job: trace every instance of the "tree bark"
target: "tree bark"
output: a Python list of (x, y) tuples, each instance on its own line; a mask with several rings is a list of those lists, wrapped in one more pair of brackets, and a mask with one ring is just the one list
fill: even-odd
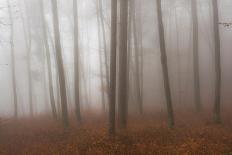
[(221, 112), (220, 108), (221, 104), (221, 61), (220, 38), (219, 26), (218, 25), (219, 21), (218, 8), (218, 1), (216, 0), (212, 0), (213, 4), (213, 23), (214, 35), (214, 39), (215, 57), (215, 73), (216, 77), (215, 82), (215, 91), (214, 108), (214, 122), (217, 123), (221, 123)]
[(40, 0), (41, 15), (42, 19), (42, 24), (43, 38), (46, 54), (47, 65), (48, 69), (48, 75), (49, 91), (50, 101), (52, 112), (54, 119), (57, 119), (57, 114), (55, 102), (54, 92), (53, 87), (52, 72), (52, 68), (50, 52), (49, 48), (48, 37), (46, 30), (46, 22), (44, 12), (44, 7), (43, 0)]
[(140, 88), (141, 98), (142, 106), (143, 104), (144, 97), (143, 92), (144, 83), (143, 85), (144, 73), (144, 57), (143, 42), (143, 31), (142, 33), (143, 29), (142, 16), (142, 1), (140, 0), (136, 1), (139, 3), (136, 5), (139, 5), (138, 8), (138, 35), (139, 48), (140, 52), (139, 51), (140, 55), (140, 86), (141, 84)]
[(23, 28), (25, 41), (27, 54), (27, 63), (28, 79), (28, 84), (29, 106), (30, 115), (32, 118), (34, 114), (33, 99), (32, 95), (33, 89), (32, 83), (31, 66), (31, 28), (29, 19), (28, 15), (27, 6), (25, 6), (26, 8), (26, 13), (28, 29), (28, 33), (27, 35), (26, 27), (23, 15), (22, 16), (22, 12), (21, 15), (20, 13), (23, 24)]
[(16, 120), (18, 117), (18, 107), (17, 90), (16, 82), (15, 67), (15, 57), (14, 40), (14, 23), (12, 15), (12, 11), (11, 7), (10, 0), (7, 1), (8, 5), (8, 10), (11, 24), (10, 29), (11, 29), (10, 34), (10, 44), (11, 56), (11, 60), (12, 64), (11, 62), (12, 79), (13, 92), (14, 112), (14, 116)]
[(139, 108), (139, 113), (142, 114), (143, 114), (143, 108), (141, 92), (141, 86), (140, 81), (141, 83), (140, 76), (141, 71), (140, 73), (139, 56), (139, 48), (137, 29), (136, 19), (135, 4), (135, 0), (131, 0), (130, 2), (131, 10), (132, 20), (133, 30), (134, 38), (133, 36), (134, 42), (135, 59), (135, 76), (136, 86), (136, 90), (137, 100)]
[(126, 128), (127, 124), (127, 115), (128, 105), (128, 101), (127, 82), (128, 84), (127, 77), (128, 72), (127, 63), (127, 37), (128, 39), (127, 34), (128, 28), (127, 30), (128, 22), (128, 0), (121, 0), (120, 3), (120, 33), (119, 52), (119, 79), (118, 96), (119, 108), (118, 106), (119, 114), (119, 127), (123, 129)]
[(107, 94), (109, 97), (109, 91), (108, 93), (109, 89), (110, 82), (109, 73), (109, 66), (107, 49), (106, 36), (105, 29), (104, 18), (103, 11), (102, 0), (98, 0), (98, 6), (99, 6), (98, 8), (100, 20), (100, 22), (103, 40), (104, 48), (104, 63), (106, 78), (107, 90)]
[(66, 86), (65, 77), (64, 67), (62, 55), (61, 43), (60, 38), (60, 34), (58, 11), (57, 0), (51, 0), (52, 4), (53, 20), (53, 27), (54, 31), (55, 45), (56, 54), (57, 60), (56, 58), (58, 69), (59, 79), (60, 89), (62, 112), (62, 118), (64, 127), (68, 127), (69, 125), (68, 115), (67, 102)]
[(106, 110), (105, 106), (106, 107), (105, 99), (104, 84), (104, 80), (103, 65), (102, 53), (101, 44), (101, 31), (100, 18), (99, 11), (98, 2), (96, 5), (97, 17), (98, 33), (98, 42), (99, 54), (99, 58), (100, 74), (101, 90), (101, 94), (102, 106), (102, 110), (104, 114)]
[(108, 131), (110, 135), (114, 135), (115, 133), (115, 119), (116, 95), (116, 61), (117, 53), (116, 55), (117, 49), (117, 0), (111, 0), (111, 38), (110, 53), (111, 51), (110, 60), (110, 80), (109, 101), (109, 126)]
[(157, 8), (158, 25), (159, 35), (160, 43), (161, 61), (162, 65), (163, 79), (165, 92), (167, 108), (168, 118), (168, 124), (170, 128), (174, 127), (174, 119), (172, 103), (171, 94), (169, 78), (168, 68), (167, 61), (166, 47), (165, 42), (164, 29), (162, 15), (162, 9), (161, 0), (156, 0)]
[(198, 23), (197, 6), (197, 1), (195, 0), (191, 0), (192, 12), (193, 31), (193, 55), (194, 77), (194, 91), (195, 103), (196, 111), (201, 111), (202, 105), (201, 107), (200, 90), (200, 84), (199, 67), (199, 49), (198, 32)]
[(74, 69), (75, 78), (74, 76), (75, 86), (75, 105), (76, 111), (75, 111), (78, 123), (79, 124), (81, 124), (81, 118), (80, 101), (80, 71), (79, 73), (80, 67), (80, 63), (79, 45), (79, 41), (78, 37), (79, 33), (78, 32), (78, 13), (77, 4), (77, 0), (73, 0), (73, 8), (74, 26), (74, 66), (75, 64)]

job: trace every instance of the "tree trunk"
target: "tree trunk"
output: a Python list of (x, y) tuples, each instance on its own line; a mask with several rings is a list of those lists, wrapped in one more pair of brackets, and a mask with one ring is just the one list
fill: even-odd
[(215, 73), (216, 77), (215, 82), (215, 88), (214, 113), (214, 119), (215, 123), (220, 123), (221, 121), (220, 107), (221, 101), (221, 59), (220, 42), (220, 35), (218, 23), (219, 23), (218, 6), (218, 2), (217, 0), (213, 0), (213, 21), (214, 33), (215, 57)]
[(104, 114), (106, 110), (105, 106), (106, 106), (105, 100), (106, 102), (105, 98), (104, 85), (104, 80), (103, 65), (102, 55), (101, 42), (101, 37), (100, 33), (101, 35), (100, 31), (101, 33), (100, 26), (101, 28), (100, 23), (100, 18), (98, 4), (97, 2), (96, 6), (97, 4), (96, 8), (97, 7), (96, 9), (97, 13), (97, 17), (98, 33), (98, 38), (99, 54), (99, 62), (100, 66), (99, 64), (100, 68), (99, 67), (100, 71), (100, 75), (101, 89), (101, 94), (102, 106), (102, 110)]
[(164, 85), (166, 100), (168, 116), (168, 124), (170, 128), (174, 127), (174, 119), (172, 103), (171, 94), (169, 78), (168, 68), (167, 61), (166, 47), (165, 42), (164, 29), (162, 17), (162, 9), (161, 0), (156, 0), (157, 4), (157, 9), (158, 25), (159, 35), (160, 43), (161, 61), (162, 65), (162, 69), (163, 75)]
[(133, 81), (132, 79), (131, 72), (133, 72), (133, 70), (131, 70), (132, 66), (132, 48), (131, 44), (132, 40), (132, 14), (131, 7), (129, 7), (128, 14), (128, 29), (127, 34), (128, 38), (127, 41), (128, 39), (127, 44), (128, 44), (127, 51), (128, 49), (127, 54), (128, 52), (127, 57), (127, 81), (128, 81), (127, 86), (128, 102), (129, 105), (130, 98), (131, 100), (133, 96), (133, 92), (131, 91), (130, 80), (130, 78), (132, 82)]
[(144, 84), (143, 86), (144, 66), (144, 57), (143, 53), (144, 55), (143, 51), (144, 53), (143, 48), (143, 34), (142, 29), (143, 31), (142, 14), (142, 1), (140, 0), (138, 0), (138, 6), (139, 4), (138, 13), (138, 39), (140, 54), (140, 83), (141, 87), (140, 85), (141, 101), (142, 103), (141, 104), (143, 105), (143, 99), (144, 101), (143, 94), (143, 90)]
[(135, 59), (135, 76), (136, 86), (136, 90), (137, 100), (139, 108), (139, 113), (142, 114), (143, 114), (143, 109), (141, 93), (140, 74), (139, 57), (139, 52), (138, 39), (137, 28), (136, 19), (135, 4), (135, 0), (131, 0), (130, 2), (132, 19), (133, 30), (134, 38), (133, 36), (134, 42)]
[(181, 74), (182, 76), (181, 69), (181, 53), (179, 39), (179, 27), (178, 22), (177, 11), (175, 7), (175, 24), (176, 32), (176, 36), (177, 40), (176, 38), (177, 48), (176, 46), (177, 54), (177, 58), (178, 74), (177, 72), (178, 76), (177, 75), (178, 83), (178, 101), (179, 105), (182, 105), (182, 80), (181, 76), (182, 78)]
[(120, 3), (120, 34), (119, 53), (119, 81), (118, 96), (119, 108), (118, 106), (119, 114), (119, 127), (123, 129), (124, 128), (126, 128), (127, 124), (127, 115), (128, 105), (128, 101), (127, 82), (128, 84), (127, 77), (128, 72), (127, 65), (127, 41), (128, 36), (127, 38), (128, 14), (128, 0), (121, 0)]
[(80, 62), (79, 55), (79, 45), (78, 34), (79, 36), (78, 29), (78, 15), (77, 4), (77, 0), (73, 0), (73, 8), (74, 26), (74, 66), (75, 64), (74, 68), (75, 78), (74, 77), (75, 85), (75, 97), (76, 115), (78, 123), (79, 124), (81, 124), (81, 119), (80, 102), (80, 77), (79, 73), (80, 67), (79, 67), (80, 65), (79, 60)]
[(15, 58), (14, 41), (14, 22), (13, 20), (11, 7), (10, 0), (7, 1), (8, 5), (8, 8), (11, 25), (10, 28), (11, 30), (10, 35), (11, 55), (11, 59), (12, 63), (11, 63), (12, 79), (13, 92), (14, 112), (14, 116), (16, 120), (18, 117), (18, 107), (17, 90), (16, 84), (15, 67)]
[(107, 90), (107, 94), (109, 97), (109, 91), (108, 93), (109, 89), (110, 82), (109, 75), (109, 65), (108, 61), (107, 46), (106, 39), (105, 28), (104, 19), (103, 15), (102, 0), (98, 0), (98, 6), (99, 6), (98, 8), (100, 20), (100, 24), (102, 29), (102, 33), (104, 48), (104, 61), (105, 65), (104, 63), (106, 78)]
[(109, 127), (108, 131), (110, 135), (116, 134), (115, 133), (115, 109), (116, 101), (116, 61), (117, 53), (116, 55), (117, 49), (117, 0), (111, 0), (111, 42), (110, 49), (111, 47), (110, 64), (110, 80), (109, 101)]
[(46, 54), (47, 65), (48, 69), (48, 76), (49, 90), (50, 102), (51, 106), (54, 119), (57, 119), (57, 114), (55, 102), (53, 86), (52, 73), (52, 68), (50, 52), (49, 48), (48, 37), (46, 30), (46, 22), (44, 12), (44, 7), (43, 0), (40, 0), (41, 15), (42, 19), (42, 24), (43, 38)]
[(191, 0), (192, 12), (193, 30), (193, 51), (194, 73), (194, 89), (195, 105), (196, 109), (198, 112), (201, 111), (202, 105), (201, 107), (200, 90), (200, 85), (199, 68), (199, 50), (198, 33), (198, 23), (197, 6), (197, 1), (195, 0)]
[(58, 69), (59, 79), (60, 89), (61, 101), (62, 111), (62, 115), (63, 123), (64, 127), (68, 127), (69, 125), (68, 115), (67, 102), (66, 85), (65, 78), (64, 67), (63, 63), (62, 52), (60, 38), (59, 22), (58, 11), (57, 0), (53, 0), (51, 1), (52, 3), (53, 21), (54, 36), (55, 40), (55, 46), (56, 54), (57, 60), (56, 58)]
[[(28, 12), (26, 8), (26, 14), (28, 22), (27, 24), (28, 26), (28, 33), (27, 35), (26, 27), (23, 15), (22, 16), (22, 12), (21, 15), (20, 13), (23, 24), (23, 28), (25, 40), (26, 45), (27, 57), (27, 64), (28, 78), (28, 82), (29, 80), (28, 84), (29, 106), (30, 115), (32, 118), (34, 114), (33, 101), (32, 93), (33, 89), (32, 83), (31, 66), (31, 28), (29, 18), (27, 14), (28, 14)], [(25, 7), (27, 8), (27, 6)]]

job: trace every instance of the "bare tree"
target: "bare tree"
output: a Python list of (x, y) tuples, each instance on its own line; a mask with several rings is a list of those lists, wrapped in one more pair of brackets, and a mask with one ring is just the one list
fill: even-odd
[(164, 85), (166, 100), (168, 116), (168, 124), (171, 129), (174, 125), (174, 119), (172, 103), (171, 94), (169, 78), (168, 68), (167, 61), (166, 47), (165, 42), (164, 29), (162, 15), (162, 9), (161, 0), (156, 0), (157, 8), (158, 25), (159, 35), (160, 47), (161, 57), (162, 69), (163, 75)]
[(140, 89), (141, 99), (141, 103), (143, 106), (143, 100), (144, 100), (143, 93), (143, 89), (144, 85), (143, 84), (144, 80), (143, 82), (144, 70), (144, 58), (143, 41), (143, 34), (142, 29), (143, 31), (142, 15), (142, 4), (143, 4), (141, 0), (137, 0), (138, 4), (137, 2), (138, 8), (137, 14), (138, 20), (137, 18), (138, 24), (138, 41), (139, 47), (140, 63), (140, 85), (141, 85), (140, 87), (141, 91)]
[(140, 81), (141, 83), (140, 77), (141, 77), (140, 75), (141, 71), (140, 73), (139, 56), (139, 46), (138, 37), (137, 28), (136, 17), (135, 4), (135, 0), (131, 0), (130, 2), (131, 12), (132, 19), (133, 31), (134, 48), (135, 54), (135, 76), (136, 90), (137, 100), (139, 108), (139, 113), (142, 114), (143, 112), (142, 98), (141, 93), (141, 86)]
[(46, 57), (48, 70), (48, 76), (49, 90), (50, 102), (52, 110), (53, 116), (56, 120), (57, 118), (57, 114), (55, 102), (53, 86), (52, 69), (51, 59), (49, 47), (47, 31), (46, 30), (46, 22), (44, 12), (44, 7), (43, 0), (40, 0), (40, 5), (42, 21), (42, 25), (43, 39), (44, 44), (46, 53)]
[(11, 7), (10, 0), (7, 1), (8, 5), (8, 10), (11, 24), (10, 27), (10, 43), (11, 57), (12, 65), (11, 63), (12, 79), (13, 92), (14, 112), (14, 116), (17, 120), (18, 114), (18, 107), (17, 90), (16, 84), (15, 67), (15, 57), (14, 40), (14, 23), (12, 15), (12, 11)]
[(74, 65), (75, 79), (74, 77), (75, 85), (75, 98), (76, 114), (77, 120), (80, 125), (81, 121), (81, 118), (80, 103), (80, 71), (79, 72), (80, 68), (79, 50), (79, 45), (78, 34), (79, 36), (78, 29), (78, 15), (77, 4), (77, 0), (73, 0), (73, 8), (74, 26)]
[(122, 128), (126, 128), (127, 124), (127, 117), (128, 103), (128, 99), (127, 82), (128, 84), (127, 77), (128, 73), (127, 64), (127, 37), (128, 17), (128, 0), (121, 0), (120, 3), (120, 29), (119, 55), (119, 78), (118, 97), (118, 102), (119, 108), (118, 106), (119, 114), (119, 127)]
[(104, 79), (103, 64), (102, 52), (101, 43), (101, 26), (100, 22), (99, 7), (97, 2), (96, 7), (97, 15), (98, 35), (98, 40), (99, 60), (100, 74), (101, 90), (101, 96), (102, 106), (102, 110), (105, 114), (106, 109), (105, 106), (106, 108), (105, 98), (105, 94), (103, 90), (104, 88)]
[(108, 130), (109, 134), (115, 134), (115, 117), (116, 93), (116, 61), (117, 53), (116, 55), (117, 49), (117, 0), (111, 0), (111, 42), (110, 49), (111, 47), (110, 64), (110, 80), (109, 101), (109, 128)]
[[(32, 81), (31, 68), (31, 48), (32, 44), (31, 41), (32, 43), (31, 34), (31, 27), (28, 15), (28, 11), (27, 6), (24, 7), (26, 7), (27, 28), (26, 29), (26, 24), (23, 16), (21, 12), (20, 16), (21, 14), (21, 18), (23, 25), (23, 31), (25, 40), (27, 55), (27, 64), (28, 80), (29, 81), (28, 84), (29, 102), (29, 105), (30, 115), (32, 118), (34, 114), (33, 101), (32, 93), (33, 91)], [(25, 2), (24, 0), (24, 4), (26, 5)], [(29, 31), (26, 31), (27, 30)]]
[(221, 100), (221, 58), (220, 41), (220, 35), (219, 28), (218, 23), (219, 25), (218, 5), (218, 1), (216, 0), (212, 0), (213, 6), (213, 23), (214, 35), (214, 39), (215, 57), (215, 73), (216, 77), (215, 82), (215, 88), (214, 113), (214, 119), (215, 123), (220, 123), (221, 121), (221, 114), (220, 110)]
[(202, 105), (201, 106), (200, 91), (200, 85), (199, 68), (199, 49), (198, 32), (198, 23), (197, 6), (197, 1), (195, 0), (191, 0), (192, 13), (193, 31), (193, 59), (194, 65), (193, 63), (194, 69), (194, 89), (195, 103), (196, 109), (197, 111), (201, 111)]
[(67, 100), (66, 88), (65, 75), (63, 62), (62, 53), (60, 37), (59, 19), (58, 13), (57, 0), (51, 0), (52, 4), (53, 20), (53, 27), (54, 31), (55, 45), (56, 54), (57, 60), (56, 58), (58, 69), (59, 79), (60, 91), (61, 101), (62, 111), (62, 115), (63, 123), (64, 127), (68, 127), (69, 125), (68, 117)]
[(109, 65), (107, 45), (106, 38), (105, 25), (104, 20), (103, 7), (102, 0), (98, 0), (98, 5), (97, 3), (98, 8), (98, 12), (100, 13), (98, 13), (100, 20), (101, 29), (103, 42), (104, 47), (103, 52), (104, 50), (104, 63), (106, 78), (107, 89), (107, 93), (109, 94), (108, 92), (110, 83), (109, 74)]

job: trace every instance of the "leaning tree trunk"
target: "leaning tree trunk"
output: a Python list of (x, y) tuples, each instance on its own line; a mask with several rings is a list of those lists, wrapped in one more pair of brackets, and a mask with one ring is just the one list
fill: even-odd
[(199, 50), (198, 33), (198, 23), (197, 6), (197, 1), (195, 0), (191, 0), (192, 13), (193, 31), (193, 51), (194, 73), (194, 89), (195, 105), (196, 109), (198, 112), (201, 111), (202, 105), (201, 107), (200, 92), (200, 85), (199, 68)]
[(127, 64), (127, 41), (128, 35), (127, 37), (128, 15), (128, 0), (121, 0), (120, 3), (120, 33), (119, 52), (119, 78), (118, 97), (118, 102), (119, 108), (118, 106), (119, 114), (119, 127), (123, 129), (124, 128), (126, 128), (127, 124), (127, 117), (128, 103), (128, 99), (127, 82), (128, 84), (127, 77), (128, 73)]
[(74, 77), (75, 85), (75, 105), (76, 111), (75, 111), (78, 123), (79, 124), (81, 124), (81, 120), (80, 103), (80, 72), (80, 65), (79, 60), (80, 62), (79, 55), (79, 45), (78, 34), (79, 36), (78, 29), (78, 15), (77, 4), (77, 0), (73, 0), (73, 8), (74, 26), (74, 66), (75, 64), (74, 68), (75, 78)]
[(159, 33), (160, 45), (161, 58), (162, 68), (163, 75), (164, 85), (166, 100), (168, 116), (168, 124), (170, 128), (174, 127), (174, 119), (172, 103), (171, 94), (169, 78), (168, 68), (167, 61), (166, 47), (165, 42), (164, 29), (162, 17), (162, 9), (161, 0), (156, 0), (157, 8), (158, 26)]
[[(61, 112), (62, 114), (61, 110), (62, 112), (61, 108), (62, 110), (61, 105), (61, 98), (60, 91), (59, 78), (58, 67), (57, 63), (54, 64), (56, 65), (55, 67), (56, 79), (55, 77), (56, 89), (56, 101), (57, 113), (57, 117), (58, 119), (61, 118)], [(49, 30), (48, 25), (46, 25), (48, 40), (50, 42), (51, 46), (51, 53), (52, 51), (55, 52), (54, 40), (53, 40), (51, 32)], [(56, 62), (57, 62), (57, 58), (58, 57), (54, 56), (55, 62)], [(55, 53), (54, 54), (55, 56)]]
[(109, 134), (115, 134), (115, 117), (116, 93), (116, 61), (117, 53), (116, 55), (117, 49), (117, 0), (111, 0), (111, 42), (110, 49), (111, 47), (110, 64), (110, 80), (109, 101), (109, 128), (108, 130)]
[(213, 2), (213, 20), (214, 36), (215, 60), (215, 72), (216, 76), (215, 83), (215, 88), (214, 113), (214, 119), (215, 123), (220, 123), (221, 121), (220, 111), (221, 97), (221, 59), (220, 42), (220, 35), (218, 23), (219, 23), (218, 6), (218, 1), (216, 0), (212, 0)]
[(14, 116), (17, 120), (18, 116), (18, 105), (16, 85), (15, 67), (15, 58), (14, 41), (14, 22), (13, 20), (11, 7), (10, 0), (7, 1), (8, 4), (8, 8), (11, 25), (10, 28), (11, 30), (10, 35), (11, 55), (11, 59), (12, 63), (11, 63), (12, 79), (13, 92), (14, 108)]
[(41, 15), (42, 19), (42, 23), (43, 39), (46, 53), (46, 57), (48, 69), (48, 76), (49, 90), (50, 102), (51, 106), (54, 119), (57, 119), (57, 114), (55, 102), (54, 92), (53, 87), (52, 72), (52, 68), (50, 52), (49, 48), (48, 37), (46, 30), (46, 22), (44, 12), (44, 7), (43, 0), (40, 0)]
[(52, 0), (52, 4), (53, 20), (53, 27), (54, 31), (55, 45), (56, 54), (57, 60), (56, 58), (57, 64), (59, 77), (60, 91), (62, 111), (62, 115), (63, 123), (64, 127), (68, 127), (69, 125), (68, 115), (67, 102), (66, 86), (65, 77), (64, 66), (63, 62), (62, 53), (60, 37), (59, 22), (58, 11), (57, 0)]

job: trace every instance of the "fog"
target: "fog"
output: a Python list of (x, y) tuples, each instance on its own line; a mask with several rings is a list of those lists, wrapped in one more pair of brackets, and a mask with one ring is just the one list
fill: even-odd
[[(38, 124), (48, 130), (58, 128), (54, 133), (63, 127), (71, 129), (73, 124), (78, 126), (78, 133), (80, 128), (92, 131), (94, 126), (101, 126), (111, 136), (117, 134), (116, 130), (123, 131), (128, 128), (127, 136), (133, 133), (131, 129), (141, 126), (147, 129), (157, 128), (151, 132), (169, 129), (189, 130), (183, 125), (190, 124), (195, 127), (201, 127), (199, 131), (210, 123), (215, 124), (225, 124), (230, 127), (229, 115), (232, 107), (231, 103), (232, 99), (232, 69), (232, 50), (232, 0), (47, 0), (0, 0), (0, 149), (2, 140), (1, 133), (7, 137), (10, 132), (22, 135), (21, 130), (17, 128), (4, 134), (4, 130), (14, 129), (13, 124), (22, 123), (33, 120), (26, 125), (31, 126), (31, 132), (37, 132), (32, 129)], [(152, 127), (147, 126), (152, 120), (162, 127)], [(227, 130), (225, 126), (221, 126), (220, 133), (225, 135)], [(210, 126), (213, 130), (217, 132), (219, 126)], [(223, 141), (218, 147), (223, 147), (228, 145)], [(10, 121), (4, 129), (4, 120)], [(203, 121), (203, 128), (201, 123), (192, 125), (198, 121)], [(182, 154), (177, 150), (173, 149), (176, 154)], [(138, 133), (151, 133), (138, 130)], [(36, 119), (42, 121), (33, 124)], [(173, 130), (169, 132), (179, 133), (177, 130)], [(192, 151), (193, 155), (201, 153)], [(222, 153), (214, 151), (215, 155)], [(53, 123), (40, 123), (50, 121)], [(161, 126), (165, 121), (165, 127)], [(66, 131), (71, 134), (74, 131)], [(62, 126), (57, 127), (56, 123)], [(200, 152), (204, 154), (210, 153)]]
[[(54, 12), (51, 1), (31, 0), (0, 0), (0, 117), (11, 118), (15, 116), (19, 117), (40, 116), (46, 114), (52, 115), (52, 97), (54, 101), (57, 113), (63, 113), (62, 93), (66, 93), (68, 112), (74, 113), (77, 103), (82, 114), (88, 111), (106, 113), (109, 107), (110, 85), (111, 57), (111, 2), (107, 0), (77, 0), (77, 6), (76, 23), (74, 19), (74, 6), (72, 1), (57, 0), (59, 28), (54, 21)], [(121, 44), (121, 27), (120, 4), (118, 4), (118, 20), (117, 24), (118, 30), (116, 37), (118, 42), (117, 50), (116, 91), (116, 101), (120, 101), (120, 95), (128, 94), (128, 114), (136, 114), (155, 111), (166, 111), (167, 89), (165, 94), (163, 71), (162, 65), (166, 62), (161, 62), (160, 37), (157, 14), (157, 5), (156, 0), (132, 0), (129, 4), (127, 27), (128, 36), (125, 41), (128, 67), (125, 71), (123, 69), (120, 56)], [(165, 47), (167, 57), (168, 81), (170, 88), (171, 102), (175, 113), (179, 109), (195, 109), (195, 100), (194, 91), (196, 83), (194, 77), (194, 53), (193, 32), (192, 6), (190, 0), (162, 0), (162, 17)], [(213, 6), (213, 0), (197, 0), (197, 42), (199, 85), (201, 109), (215, 111), (215, 93), (217, 77), (217, 70), (215, 75), (216, 58), (218, 51), (215, 52), (215, 32)], [(221, 76), (221, 80), (219, 88), (219, 99), (221, 111), (230, 111), (231, 107), (232, 93), (231, 49), (232, 31), (232, 4), (230, 0), (219, 0), (218, 5), (218, 13), (219, 19), (216, 23), (216, 29), (219, 28), (220, 45), (219, 45)], [(59, 83), (63, 80), (59, 67), (63, 67), (65, 88)], [(127, 79), (124, 83), (120, 83), (121, 77), (127, 71)], [(59, 37), (54, 35), (54, 27), (58, 27)], [(135, 13), (130, 14), (132, 8), (130, 4), (135, 3), (134, 9)], [(79, 60), (75, 63), (75, 51)], [(77, 79), (79, 94), (75, 88)], [(75, 76), (75, 66), (78, 71), (78, 76)], [(79, 98), (77, 102), (75, 97), (78, 93)], [(62, 57), (58, 56), (60, 50)], [(58, 45), (60, 41), (61, 50)]]
[[(15, 53), (15, 66), (16, 84), (19, 112), (20, 117), (29, 113), (28, 89), (28, 80), (26, 43), (26, 39), (31, 38), (31, 62), (30, 71), (32, 75), (32, 86), (33, 104), (35, 109), (35, 113), (49, 112), (48, 77), (45, 51), (42, 39), (42, 33), (41, 14), (38, 0), (30, 0), (20, 1), (10, 0), (11, 11), (13, 18), (13, 38)], [(192, 31), (191, 6), (190, 1), (180, 0), (162, 0), (163, 14), (163, 19), (165, 32), (166, 44), (172, 96), (175, 106), (180, 105), (193, 105), (194, 99), (193, 92)], [(100, 45), (98, 43), (98, 27), (97, 18), (99, 10), (97, 7), (97, 2), (93, 0), (78, 1), (79, 44), (81, 61), (80, 77), (81, 85), (81, 105), (84, 109), (88, 105), (93, 108), (99, 109), (101, 106), (101, 95), (99, 51), (103, 54), (104, 47), (102, 37)], [(144, 83), (143, 89), (144, 101), (144, 106), (153, 105), (165, 105), (165, 101), (163, 89), (159, 48), (159, 39), (157, 25), (156, 5), (154, 0), (145, 0), (136, 5), (136, 10), (141, 8), (142, 38), (144, 65), (143, 79)], [(214, 86), (214, 46), (212, 14), (212, 5), (210, 0), (198, 1), (199, 31), (199, 57), (200, 73), (201, 99), (205, 106), (213, 104)], [(4, 116), (11, 116), (14, 112), (12, 89), (12, 73), (11, 69), (12, 63), (10, 49), (10, 28), (12, 24), (9, 19), (9, 14), (7, 1), (1, 0), (1, 35), (0, 70), (1, 78), (0, 90), (1, 94), (0, 101), (0, 114)], [(73, 21), (72, 12), (73, 6), (72, 1), (58, 1), (62, 53), (65, 71), (66, 88), (70, 110), (74, 102), (74, 88), (73, 31)], [(221, 50), (222, 82), (222, 106), (230, 105), (232, 88), (230, 81), (232, 75), (230, 69), (231, 45), (230, 43), (232, 30), (230, 26), (219, 24), (220, 32)], [(56, 92), (56, 67), (54, 57), (55, 57), (53, 28), (51, 5), (48, 0), (44, 5), (48, 37), (51, 54), (53, 82), (53, 88)], [(110, 40), (110, 1), (104, 0), (102, 10), (104, 21), (107, 53), (109, 58)], [(220, 23), (230, 23), (231, 19), (231, 4), (229, 0), (221, 0), (219, 3), (219, 15)], [(131, 94), (133, 96), (134, 83), (131, 82)], [(26, 37), (23, 31), (26, 31), (26, 35), (31, 35)], [(131, 96), (131, 103), (135, 102)], [(131, 81), (133, 81), (134, 78), (132, 73)]]

